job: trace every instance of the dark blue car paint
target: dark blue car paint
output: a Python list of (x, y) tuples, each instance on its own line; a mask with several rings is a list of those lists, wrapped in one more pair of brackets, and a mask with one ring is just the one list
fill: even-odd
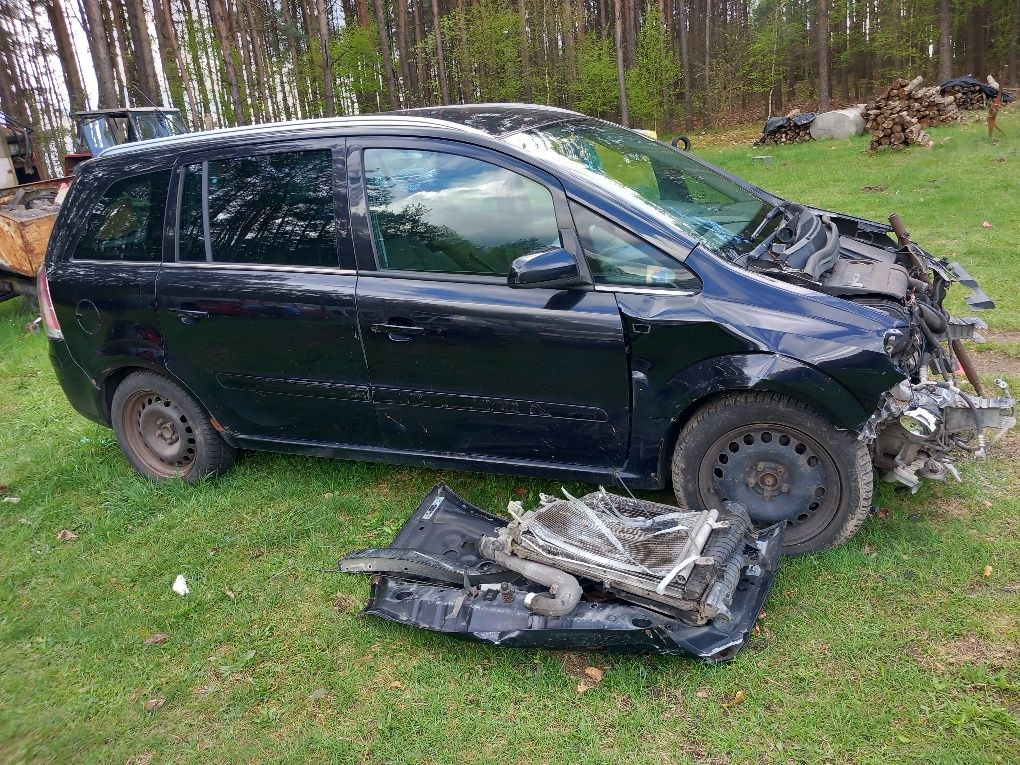
[[(858, 429), (875, 408), (881, 395), (903, 377), (883, 352), (883, 340), (894, 321), (873, 309), (755, 275), (697, 247), (660, 218), (585, 182), (583, 176), (471, 129), (416, 118), (391, 116), (242, 129), (138, 143), (85, 164), (59, 216), (45, 266), (65, 341), (53, 341), (51, 353), (60, 382), (78, 412), (106, 423), (112, 385), (133, 367), (168, 372), (200, 399), (228, 441), (238, 446), (387, 462), (595, 480), (621, 476), (637, 486), (663, 486), (675, 432), (699, 405), (731, 391), (768, 390), (788, 393), (810, 404), (838, 428)], [(591, 278), (578, 246), (567, 199), (589, 207), (681, 260), (703, 280), (701, 292), (687, 295), (580, 287), (568, 289), (511, 289), (501, 279), (377, 272), (360, 175), (360, 149), (365, 146), (439, 146), (514, 168), (546, 183), (554, 195), (564, 248), (576, 255), (582, 275)], [(338, 225), (337, 268), (313, 270), (174, 263), (178, 177), (174, 177), (166, 216), (163, 264), (91, 264), (69, 259), (89, 206), (114, 178), (209, 157), (326, 145), (335, 149)], [(539, 108), (522, 120), (502, 114), (501, 129), (576, 116)]]

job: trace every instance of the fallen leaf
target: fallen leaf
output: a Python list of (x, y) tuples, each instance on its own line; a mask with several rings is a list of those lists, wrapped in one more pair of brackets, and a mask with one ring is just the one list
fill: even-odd
[(993, 572), (993, 567), (990, 565), (986, 565), (983, 570), (983, 575), (986, 579), (991, 576)]
[(69, 529), (63, 529), (57, 533), (56, 537), (58, 541), (65, 542), (77, 540), (79, 538), (77, 534)]
[(758, 616), (758, 620), (765, 620), (767, 615), (766, 611), (765, 610), (761, 610)]
[(323, 498), (327, 499), (331, 499), (335, 496), (335, 492), (327, 492), (323, 494)]
[(743, 690), (738, 690), (731, 700), (722, 704), (722, 708), (730, 709), (740, 705), (745, 701), (746, 695)]
[(323, 699), (327, 694), (326, 688), (320, 687), (315, 690), (309, 695), (309, 701), (313, 703), (317, 702)]
[(583, 674), (588, 678), (596, 683), (596, 684), (602, 681), (605, 673), (599, 667), (589, 666), (583, 669)]
[(190, 590), (183, 574), (176, 577), (172, 586), (172, 590), (177, 594), (183, 597), (189, 594)]
[(513, 489), (513, 493), (518, 496), (525, 496), (528, 492), (527, 488), (523, 487), (516, 487)]
[(388, 683), (388, 687), (392, 689), (401, 689), (404, 687), (400, 681), (395, 680)]
[(10, 490), (10, 488), (8, 484), (0, 484), (0, 494), (8, 494)]
[(586, 682), (582, 681), (576, 687), (576, 691), (577, 695), (582, 695), (593, 687)]
[(699, 688), (696, 693), (696, 697), (703, 699), (708, 698), (710, 694), (709, 690), (706, 688)]
[(145, 712), (151, 713), (164, 706), (166, 702), (166, 700), (162, 698), (154, 698), (145, 702), (144, 707)]
[(166, 642), (170, 639), (170, 635), (166, 633), (156, 633), (145, 640), (143, 644), (147, 646), (160, 645)]
[(4, 503), (15, 504), (19, 504), (22, 498), (15, 496), (4, 496), (2, 500)]
[(225, 590), (224, 588), (224, 593), (228, 598), (232, 600), (235, 599), (235, 594), (233, 591), (228, 588), (226, 588)]
[(879, 518), (883, 519), (887, 519), (890, 514), (889, 508), (879, 508), (876, 514)]
[(991, 228), (993, 224), (989, 221), (985, 220), (981, 224), (983, 228)]
[(990, 509), (994, 506), (992, 502), (986, 499), (981, 500), (981, 502), (984, 507)]

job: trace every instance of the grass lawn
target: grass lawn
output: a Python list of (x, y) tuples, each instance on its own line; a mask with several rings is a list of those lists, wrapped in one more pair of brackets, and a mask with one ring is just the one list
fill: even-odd
[[(440, 476), (473, 502), (497, 510), (526, 488), (526, 504), (557, 485), (546, 481), (449, 473), (251, 453), (225, 478), (199, 487), (148, 484), (130, 471), (110, 432), (75, 415), (53, 379), (43, 336), (25, 334), (14, 303), (0, 305), (0, 481), (7, 495), (0, 512), (0, 763), (527, 763), (710, 762), (955, 763), (1016, 762), (1020, 743), (1020, 437), (999, 444), (994, 460), (964, 466), (964, 484), (927, 484), (914, 496), (881, 490), (881, 511), (848, 546), (824, 554), (785, 561), (750, 646), (730, 665), (711, 667), (683, 659), (500, 649), (459, 641), (356, 615), (369, 594), (367, 579), (334, 573), (336, 557), (353, 548), (386, 545), (416, 503)], [(932, 130), (937, 147), (869, 157), (864, 139), (764, 149), (712, 147), (705, 155), (786, 197), (881, 219), (895, 209), (922, 245), (961, 260), (1001, 306), (985, 316), (996, 332), (978, 358), (990, 374), (1001, 368), (1020, 392), (1020, 154), (1020, 116), (1015, 109), (1001, 119), (1008, 138), (989, 146), (982, 124)], [(606, 671), (602, 683), (579, 695), (580, 672), (590, 664)], [(185, 574), (192, 592), (183, 599), (170, 590), (176, 575)], [(144, 644), (155, 632), (170, 635), (161, 645)], [(749, 158), (767, 152), (775, 161), (765, 166)], [(59, 542), (63, 528), (79, 537)]]

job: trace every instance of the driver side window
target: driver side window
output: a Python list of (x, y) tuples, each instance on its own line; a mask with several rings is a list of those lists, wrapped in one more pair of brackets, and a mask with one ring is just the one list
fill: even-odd
[(521, 256), (561, 245), (552, 195), (546, 187), (515, 172), (481, 160), (443, 152), (388, 148), (369, 148), (363, 154), (368, 205), (379, 268), (386, 270), (505, 276), (512, 261)]
[(629, 232), (585, 208), (575, 204), (570, 204), (582, 248), (585, 254), (595, 283), (599, 285), (652, 288), (690, 292), (701, 290), (701, 283), (697, 276), (682, 263), (653, 247)]

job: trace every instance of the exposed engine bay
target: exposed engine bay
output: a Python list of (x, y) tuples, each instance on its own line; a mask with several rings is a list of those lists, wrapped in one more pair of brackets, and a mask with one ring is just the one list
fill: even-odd
[[(879, 408), (863, 427), (860, 437), (869, 443), (880, 478), (917, 490), (921, 478), (944, 479), (948, 474), (960, 479), (954, 463), (962, 456), (984, 457), (987, 444), (1001, 437), (1016, 424), (1015, 402), (1003, 380), (995, 380), (996, 390), (987, 396), (963, 340), (985, 340), (981, 333), (988, 326), (977, 317), (956, 318), (942, 307), (949, 288), (956, 282), (971, 291), (965, 302), (974, 310), (994, 308), (994, 304), (961, 265), (935, 258), (912, 242), (898, 215), (891, 215), (889, 225), (790, 204), (772, 211), (782, 216), (771, 236), (747, 256), (744, 266), (768, 276), (849, 300), (892, 317), (898, 326), (885, 336), (885, 350), (905, 379), (885, 395)], [(963, 390), (964, 378), (972, 390)]]
[(363, 550), (349, 554), (339, 561), (340, 571), (373, 574), (371, 600), (363, 612), (401, 623), (507, 646), (587, 649), (604, 648), (662, 654), (691, 654), (713, 662), (730, 660), (745, 645), (774, 579), (782, 548), (784, 523), (756, 531), (741, 505), (732, 503), (720, 511), (689, 512), (677, 507), (615, 495), (600, 489), (577, 499), (564, 491), (563, 498), (542, 495), (538, 507), (526, 512), (518, 502), (509, 503), (510, 522), (471, 505), (439, 483), (422, 502), (388, 548)]

